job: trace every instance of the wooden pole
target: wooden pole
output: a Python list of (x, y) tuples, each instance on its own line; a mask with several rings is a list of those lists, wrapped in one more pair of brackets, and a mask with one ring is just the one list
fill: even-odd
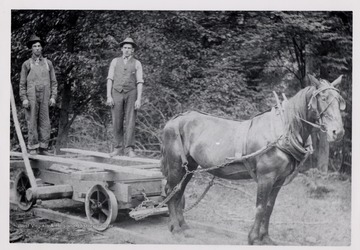
[(36, 180), (30, 164), (30, 162), (27, 153), (26, 145), (24, 140), (22, 134), (18, 119), (17, 114), (16, 106), (13, 91), (12, 86), (10, 83), (11, 97), (11, 102), (12, 114), (15, 127), (17, 136), (21, 147), (22, 155), (25, 165), (27, 175), (30, 181), (31, 187), (37, 187)]

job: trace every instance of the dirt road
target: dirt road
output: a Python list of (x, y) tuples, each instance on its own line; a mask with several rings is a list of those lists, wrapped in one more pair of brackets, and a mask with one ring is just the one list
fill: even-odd
[[(349, 179), (339, 174), (322, 175), (316, 171), (310, 171), (306, 174), (301, 174), (290, 184), (280, 191), (270, 224), (270, 236), (281, 245), (328, 246), (349, 246), (351, 241), (351, 183)], [(124, 215), (119, 215), (117, 221), (111, 226), (134, 230), (162, 244), (241, 245), (247, 245), (247, 235), (254, 219), (256, 184), (251, 181), (232, 182), (216, 178), (216, 183), (197, 207), (186, 213), (185, 218), (190, 221), (195, 221), (219, 227), (236, 233), (218, 234), (190, 222), (191, 228), (180, 235), (172, 235), (167, 228), (167, 217), (161, 216), (152, 217), (136, 222)], [(36, 217), (31, 214), (12, 210), (10, 214), (11, 219), (10, 232), (15, 232), (19, 235), (16, 242), (57, 243), (90, 243), (123, 244), (145, 243), (124, 237), (111, 228), (104, 232), (97, 232), (84, 226), (66, 225)], [(186, 193), (186, 200), (187, 206), (195, 202), (200, 195), (210, 179), (210, 175), (195, 176), (188, 186)], [(74, 214), (85, 216), (82, 204), (76, 204), (71, 207), (69, 200), (48, 201), (46, 205)]]

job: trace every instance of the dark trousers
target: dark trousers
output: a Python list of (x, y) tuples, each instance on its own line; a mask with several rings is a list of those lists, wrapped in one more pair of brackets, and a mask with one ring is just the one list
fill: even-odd
[(137, 90), (135, 89), (125, 93), (123, 92), (125, 91), (119, 92), (113, 88), (112, 93), (114, 104), (111, 110), (112, 112), (113, 132), (115, 141), (115, 148), (122, 148), (120, 147), (129, 148), (134, 148), (135, 144), (135, 124), (136, 116), (135, 103), (137, 96)]

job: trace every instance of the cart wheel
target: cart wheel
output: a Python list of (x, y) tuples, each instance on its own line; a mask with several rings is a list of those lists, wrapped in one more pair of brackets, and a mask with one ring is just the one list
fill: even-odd
[(27, 175), (24, 171), (20, 171), (16, 176), (14, 181), (15, 193), (16, 191), (15, 198), (19, 208), (24, 211), (28, 211), (35, 203), (35, 200), (29, 201), (26, 197), (26, 190), (30, 188), (31, 186), (30, 181)]
[(92, 224), (95, 229), (99, 231), (104, 231), (109, 225), (111, 223), (115, 221), (118, 213), (118, 207), (116, 198), (113, 192), (99, 184), (92, 187), (87, 193), (85, 200), (85, 208), (87, 217)]

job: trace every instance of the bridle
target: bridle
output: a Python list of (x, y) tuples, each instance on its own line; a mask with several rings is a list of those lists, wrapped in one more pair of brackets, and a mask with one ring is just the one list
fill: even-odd
[[(340, 105), (341, 99), (340, 101), (339, 97), (333, 97), (330, 102), (328, 102), (325, 108), (321, 111), (319, 113), (316, 118), (316, 121), (317, 119), (318, 123), (313, 123), (302, 118), (298, 116), (299, 119), (304, 122), (312, 126), (317, 129), (318, 129), (322, 132), (327, 132), (327, 128), (326, 127), (323, 123), (321, 118), (326, 115), (325, 112), (330, 106), (332, 104), (334, 100), (337, 100), (339, 103)], [(309, 111), (311, 109), (311, 105), (313, 98), (317, 98), (317, 95), (322, 92), (329, 89), (334, 90), (339, 93), (341, 92), (337, 89), (331, 86), (327, 86), (320, 88), (313, 92), (313, 93), (307, 106)]]

